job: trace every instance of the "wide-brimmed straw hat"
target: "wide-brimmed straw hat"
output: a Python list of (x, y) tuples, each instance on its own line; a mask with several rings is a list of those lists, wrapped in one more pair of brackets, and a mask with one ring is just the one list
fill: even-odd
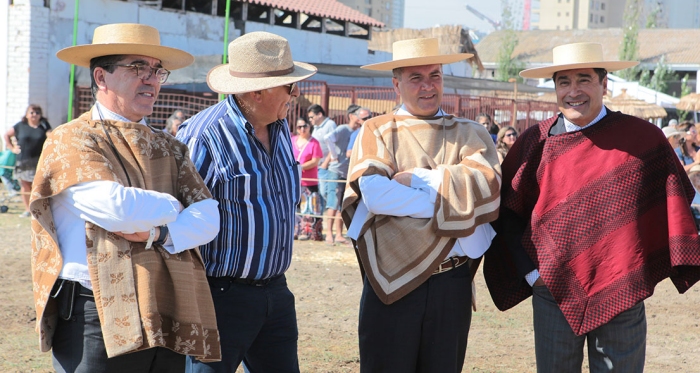
[(227, 64), (219, 65), (210, 70), (207, 76), (207, 84), (215, 92), (226, 94), (237, 94), (256, 91), (294, 83), (305, 79), (317, 73), (317, 68), (311, 64), (293, 61), (288, 41), (283, 37), (267, 32), (252, 32), (239, 37), (231, 42), (228, 47), (229, 62)]
[(684, 135), (684, 134), (673, 127), (663, 127), (662, 130), (666, 137), (667, 138), (669, 138), (675, 136), (680, 136)]
[(92, 44), (67, 47), (57, 52), (56, 56), (63, 61), (80, 66), (90, 68), (90, 59), (111, 55), (140, 55), (159, 59), (163, 67), (169, 70), (175, 70), (188, 66), (194, 62), (194, 57), (186, 51), (160, 45), (160, 36), (158, 30), (150, 26), (139, 24), (124, 24), (110, 24), (97, 27), (94, 31)]
[(394, 42), (392, 46), (393, 56), (391, 61), (361, 66), (361, 68), (371, 70), (387, 71), (402, 67), (441, 64), (449, 64), (473, 57), (473, 54), (467, 53), (445, 54), (440, 54), (438, 40), (437, 38), (423, 38), (419, 39), (411, 39)]
[(604, 61), (602, 45), (598, 43), (587, 43), (576, 43), (563, 45), (553, 48), (553, 65), (545, 67), (527, 69), (520, 72), (519, 75), (524, 78), (551, 78), (555, 72), (574, 69), (591, 68), (602, 68), (608, 71), (616, 71), (632, 67), (640, 63), (635, 61)]

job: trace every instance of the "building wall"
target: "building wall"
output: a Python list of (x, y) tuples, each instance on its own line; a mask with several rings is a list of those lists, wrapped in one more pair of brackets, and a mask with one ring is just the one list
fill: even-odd
[(340, 2), (385, 24), (387, 28), (399, 28), (403, 27), (403, 17), (405, 0), (337, 0)]
[(589, 29), (601, 28), (622, 27), (624, 18), (624, 10), (625, 0), (540, 0), (539, 13), (539, 21), (537, 25), (538, 29), (548, 30)]
[(666, 28), (700, 28), (700, 0), (656, 0), (651, 3), (647, 0), (648, 7), (653, 7), (657, 2), (661, 7), (664, 14)]
[[(3, 104), (0, 108), (0, 121), (6, 125), (4, 126), (0, 126), (0, 130), (4, 133), (5, 127), (10, 121), (10, 114), (7, 109), (7, 100), (8, 86), (7, 82), (8, 74), (8, 64), (9, 48), (0, 48), (0, 104)], [(0, 20), (7, 20), (5, 21), (0, 23), (0, 40), (8, 40), (8, 30), (9, 26), (7, 21), (9, 18), (9, 2), (3, 0), (0, 4)], [(3, 150), (5, 145), (3, 144)]]
[(49, 28), (48, 21), (49, 9), (43, 6), (43, 1), (35, 0), (18, 0), (7, 8), (6, 63), (4, 78), (5, 82), (4, 86), (5, 91), (2, 103), (4, 114), (4, 127), (3, 132), (18, 121), (25, 115), (27, 106), (32, 103), (40, 105), (46, 113), (49, 103), (49, 93), (46, 86), (49, 76), (48, 66), (49, 52)]

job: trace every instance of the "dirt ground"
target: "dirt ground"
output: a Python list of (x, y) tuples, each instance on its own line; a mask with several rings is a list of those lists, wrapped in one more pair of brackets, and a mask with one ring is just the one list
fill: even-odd
[[(353, 251), (349, 246), (335, 246), (314, 242), (297, 242), (292, 265), (287, 274), (289, 285), (296, 296), (299, 328), (300, 332), (299, 355), (302, 372), (359, 372), (359, 367), (356, 328), (361, 285), (360, 277)], [(37, 336), (34, 330), (34, 315), (29, 257), (30, 253), (29, 219), (17, 217), (21, 210), (16, 200), (9, 204), (10, 210), (0, 216), (0, 314), (4, 335), (0, 340), (0, 372), (52, 372), (50, 353), (39, 353)], [(482, 274), (477, 273), (476, 282), (479, 309), (473, 316), (466, 361), (462, 372), (535, 372), (530, 301), (525, 301), (514, 309), (504, 313), (495, 308), (486, 289)], [(700, 372), (700, 286), (696, 286), (684, 295), (679, 295), (668, 279), (658, 285), (655, 295), (646, 301), (648, 325), (646, 372)]]

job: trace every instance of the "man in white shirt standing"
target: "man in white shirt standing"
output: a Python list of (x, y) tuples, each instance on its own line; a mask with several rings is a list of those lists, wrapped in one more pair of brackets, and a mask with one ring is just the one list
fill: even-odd
[(30, 204), (32, 215), (32, 270), (38, 329), (43, 352), (53, 348), (53, 365), (57, 372), (185, 372), (185, 355), (192, 355), (204, 361), (221, 360), (214, 309), (198, 247), (212, 240), (218, 232), (219, 216), (217, 206), (189, 158), (185, 145), (146, 123), (145, 117), (151, 114), (161, 86), (169, 76), (169, 70), (185, 67), (194, 61), (189, 53), (160, 45), (159, 31), (149, 26), (134, 24), (111, 24), (95, 28), (92, 44), (66, 48), (57, 53), (58, 58), (70, 63), (90, 68), (93, 93), (97, 101), (90, 111), (56, 129), (48, 140), (40, 158)]
[(361, 372), (462, 372), (471, 318), (471, 283), (478, 260), (488, 248), (495, 233), (488, 223), (496, 219), (499, 202), (500, 169), (494, 144), (484, 127), (475, 122), (445, 114), (440, 107), (443, 92), (442, 65), (459, 61), (473, 56), (465, 53), (440, 55), (437, 38), (398, 41), (393, 46), (393, 61), (362, 67), (377, 70), (393, 70), (393, 87), (404, 103), (396, 112), (372, 118), (363, 125), (354, 146), (348, 173), (348, 185), (343, 202), (342, 214), (350, 237), (354, 240), (364, 277), (364, 287), (360, 305), (359, 332)]

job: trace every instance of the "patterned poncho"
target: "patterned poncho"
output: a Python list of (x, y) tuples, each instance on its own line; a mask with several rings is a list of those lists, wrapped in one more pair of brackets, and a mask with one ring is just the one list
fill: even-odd
[[(220, 360), (219, 338), (211, 295), (200, 255), (196, 248), (172, 255), (156, 244), (152, 250), (145, 250), (145, 243), (130, 242), (90, 223), (86, 223), (86, 235), (88, 266), (108, 357), (158, 346), (166, 347), (176, 352), (194, 356), (204, 361)], [(91, 113), (85, 113), (81, 117), (54, 130), (45, 143), (34, 182), (30, 205), (32, 216), (32, 252), (31, 261), (35, 304), (42, 351), (50, 350), (57, 317), (56, 303), (49, 295), (63, 265), (49, 199), (72, 185), (87, 181), (110, 180), (126, 185), (127, 178), (106, 138), (102, 125), (90, 119)], [(171, 194), (185, 207), (211, 196), (187, 155), (187, 147), (169, 135), (140, 124), (114, 121), (103, 121), (129, 175), (131, 186)]]
[(428, 279), (441, 261), (445, 259), (458, 238), (471, 235), (477, 226), (495, 220), (498, 214), (500, 181), (500, 168), (492, 139), (482, 126), (475, 122), (450, 116), (431, 118), (420, 118), (387, 114), (369, 120), (363, 126), (354, 147), (348, 174), (348, 182), (342, 206), (342, 213), (345, 223), (349, 227), (362, 196), (359, 186), (360, 176), (379, 175), (391, 178), (395, 173), (413, 168), (440, 169), (444, 175), (436, 197), (434, 217), (427, 219), (368, 214), (363, 224), (356, 244), (360, 264), (375, 292), (384, 304), (391, 304), (412, 291)]
[[(579, 131), (549, 136), (549, 132), (559, 117), (553, 117), (526, 131), (513, 146), (503, 164), (502, 207), (511, 210), (525, 222), (525, 229), (521, 240), (522, 248), (538, 269), (540, 276), (558, 303), (574, 333), (582, 335), (608, 322), (617, 315), (653, 294), (655, 285), (669, 276), (680, 293), (684, 292), (700, 279), (700, 239), (690, 211), (694, 190), (677, 158), (660, 130), (648, 122), (616, 112), (610, 112), (599, 123)], [(506, 311), (531, 295), (532, 290), (516, 268), (518, 250), (507, 236), (502, 240), (498, 237), (485, 256), (484, 273), (492, 298), (499, 309)]]

